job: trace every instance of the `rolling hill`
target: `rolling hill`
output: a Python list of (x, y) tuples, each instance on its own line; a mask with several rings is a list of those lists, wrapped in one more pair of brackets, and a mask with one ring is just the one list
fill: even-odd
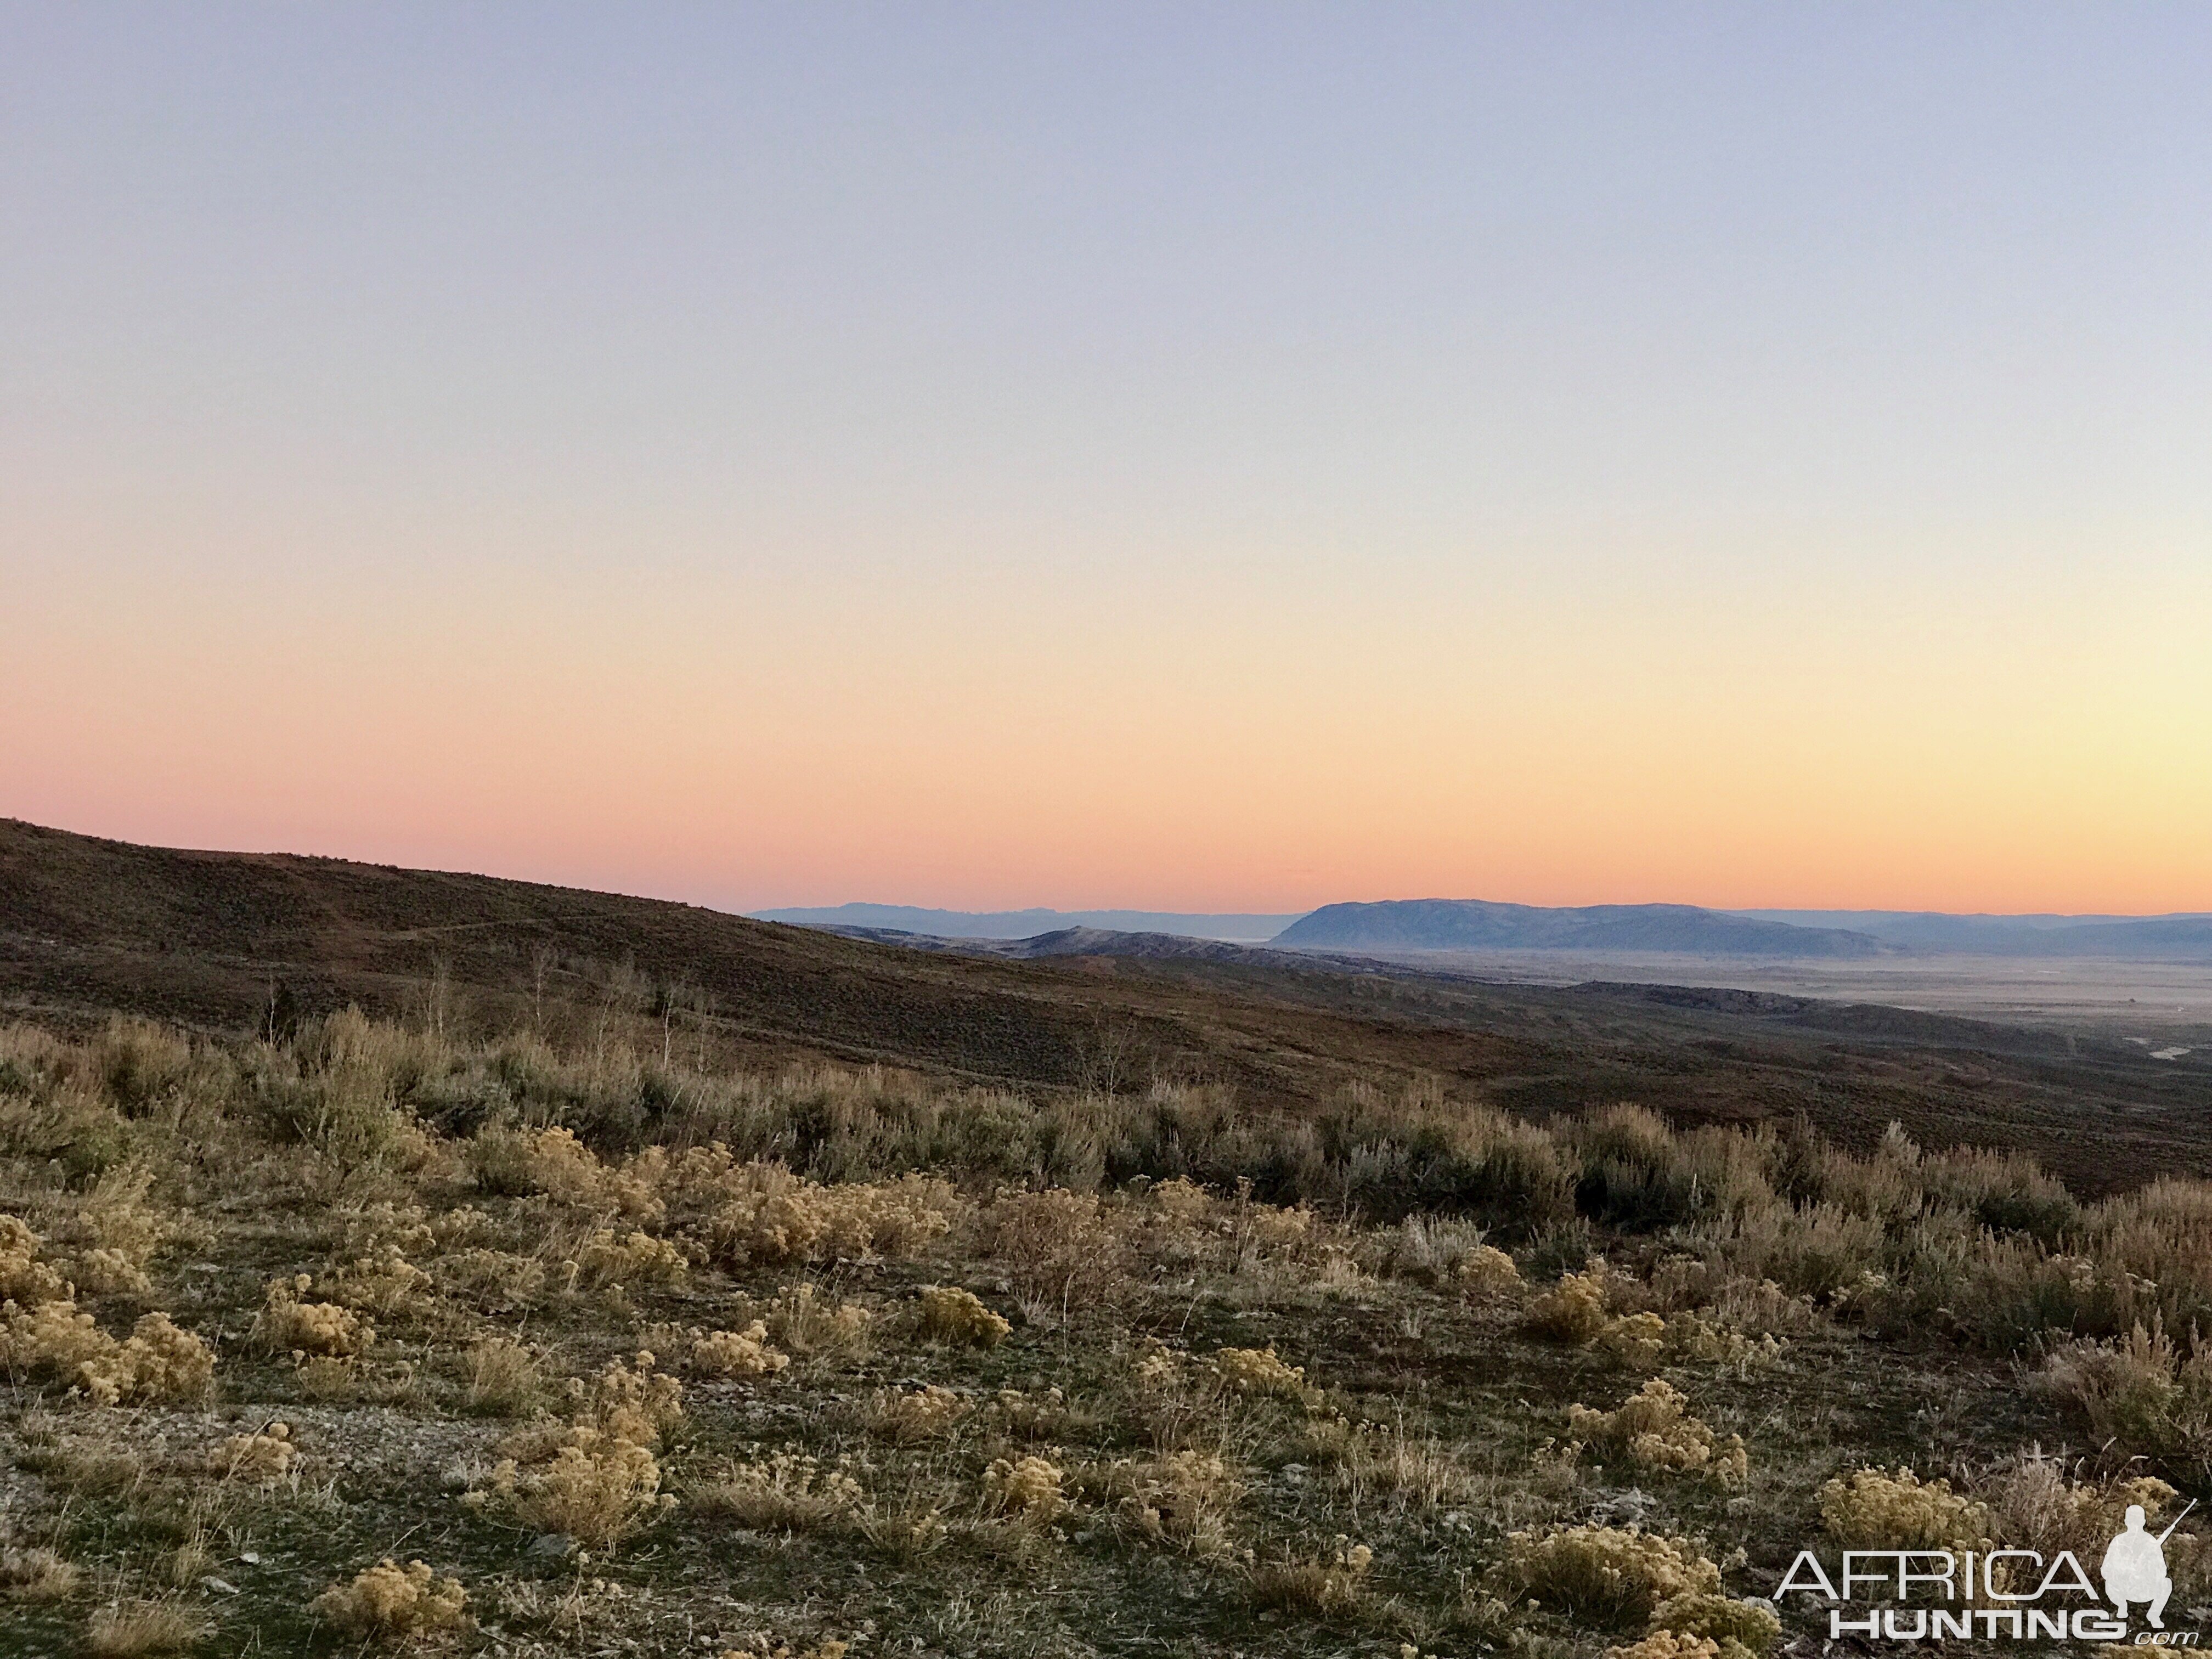
[(1320, 1113), (1353, 1081), (1424, 1077), (1536, 1118), (1614, 1101), (1640, 1101), (1684, 1123), (1754, 1121), (1802, 1115), (1849, 1145), (1869, 1145), (1893, 1118), (1931, 1146), (1971, 1141), (2031, 1149), (2087, 1190), (2108, 1190), (2165, 1170), (2212, 1170), (2203, 1115), (2212, 1093), (2212, 1052), (2160, 1061), (2106, 1031), (2016, 1026), (1807, 999), (1678, 987), (1502, 985), (1467, 974), (1103, 933), (1031, 941), (1016, 951), (932, 950), (750, 920), (691, 906), (471, 875), (411, 871), (313, 857), (163, 850), (0, 820), (0, 1013), (84, 1028), (120, 1012), (241, 1033), (264, 1019), (277, 987), (309, 1014), (358, 1004), (369, 1012), (502, 1025), (544, 1009), (580, 1030), (607, 1005), (676, 1008), (734, 1063), (879, 1062), (1030, 1091), (1098, 1086), (1101, 1077), (1200, 1079), (1223, 1085), (1254, 1115)]

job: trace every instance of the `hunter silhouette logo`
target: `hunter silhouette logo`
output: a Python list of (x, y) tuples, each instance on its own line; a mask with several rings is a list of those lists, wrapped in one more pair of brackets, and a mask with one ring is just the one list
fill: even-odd
[(2106, 1595), (2123, 1620), (2127, 1616), (2130, 1602), (2146, 1602), (2148, 1621), (2154, 1629), (2164, 1629), (2162, 1613), (2173, 1588), (2164, 1559), (2164, 1545), (2197, 1501), (2193, 1499), (2155, 1538), (2146, 1531), (2146, 1512), (2141, 1505), (2130, 1505), (2124, 1515), (2125, 1529), (2111, 1541), (2103, 1558), (2100, 1570)]
[[(1801, 1551), (1775, 1591), (1778, 1604), (1794, 1594), (1813, 1595), (1829, 1602), (1829, 1638), (1851, 1635), (1897, 1641), (1958, 1639), (2121, 1642), (2128, 1637), (2130, 1609), (2141, 1607), (2149, 1628), (2136, 1638), (2138, 1645), (2195, 1647), (2197, 1632), (2165, 1634), (2163, 1614), (2174, 1587), (2166, 1565), (2165, 1546), (2196, 1504), (2192, 1499), (2160, 1534), (2151, 1534), (2142, 1505), (2128, 1506), (2124, 1528), (2107, 1546), (2100, 1562), (2102, 1595), (2077, 1555), (2065, 1548), (2047, 1558), (2039, 1551), (2010, 1547), (1984, 1550), (1901, 1549), (1844, 1551), (1834, 1577), (1812, 1551)], [(1863, 1600), (1888, 1604), (1864, 1607), (1862, 1616), (1846, 1617), (1846, 1605)]]

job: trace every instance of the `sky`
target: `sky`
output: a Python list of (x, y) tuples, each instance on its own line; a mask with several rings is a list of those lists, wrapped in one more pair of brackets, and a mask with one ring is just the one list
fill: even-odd
[(2212, 907), (2212, 12), (2200, 6), (1917, 5), (19, 5), (0, 25), (0, 814), (122, 839), (463, 868), (743, 908), (843, 902), (1290, 911), (1334, 900), (1444, 896), (1539, 902), (2142, 912)]

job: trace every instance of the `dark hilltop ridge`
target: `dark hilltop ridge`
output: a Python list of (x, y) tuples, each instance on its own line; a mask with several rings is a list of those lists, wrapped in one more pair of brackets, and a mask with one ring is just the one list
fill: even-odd
[(1080, 928), (1127, 933), (1157, 933), (1251, 944), (1265, 943), (1299, 918), (1297, 914), (1187, 913), (1121, 909), (1066, 911), (1039, 907), (1010, 911), (973, 912), (884, 903), (851, 902), (831, 907), (784, 908), (751, 912), (759, 920), (848, 931), (887, 931), (931, 938), (1015, 939)]
[(1652, 904), (1550, 908), (1472, 900), (1426, 899), (1329, 904), (1306, 915), (1276, 936), (1273, 943), (1287, 947), (1346, 950), (1537, 950), (1668, 952), (1703, 956), (1861, 958), (1883, 954), (1889, 947), (1867, 933), (1835, 927), (1815, 927), (1747, 917), (1685, 905)]

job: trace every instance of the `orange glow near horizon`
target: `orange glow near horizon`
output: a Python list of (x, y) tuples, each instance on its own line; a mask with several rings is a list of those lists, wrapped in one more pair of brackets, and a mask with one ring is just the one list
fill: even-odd
[(653, 894), (738, 909), (862, 899), (952, 907), (1295, 911), (1340, 899), (1466, 896), (1547, 904), (1668, 901), (1726, 907), (2147, 913), (2212, 908), (2212, 776), (2201, 744), (2212, 709), (2198, 642), (2143, 623), (2175, 599), (2179, 562), (2106, 571), (2054, 606), (1924, 589), (1900, 617), (1897, 588), (1763, 581), (1746, 568), (1680, 572), (1674, 593), (1620, 580), (1613, 561), (1565, 550), (1547, 579), (1486, 588), (1377, 568), (1357, 595), (1291, 568), (1256, 587), (1231, 564), (1153, 576), (1141, 606), (1107, 582), (959, 588), (884, 572), (870, 592), (830, 595), (810, 575), (524, 582), (386, 571), (302, 598), (243, 575), (222, 585), (141, 577), (127, 605), (94, 603), (59, 568), (45, 575), (46, 628), (0, 666), (0, 745), (9, 757), (0, 811), (80, 831), (156, 843), (314, 853)]

